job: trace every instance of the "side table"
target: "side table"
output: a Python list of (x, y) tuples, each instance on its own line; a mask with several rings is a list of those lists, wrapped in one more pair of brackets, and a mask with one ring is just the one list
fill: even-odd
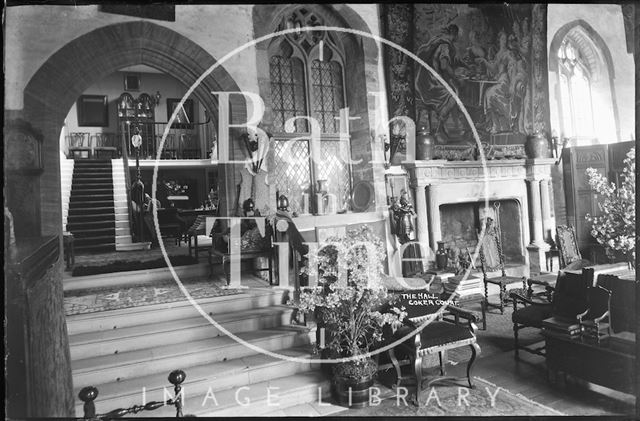
[(552, 248), (545, 252), (545, 254), (546, 268), (547, 272), (553, 272), (553, 260), (554, 256), (559, 258), (559, 249), (555, 248)]

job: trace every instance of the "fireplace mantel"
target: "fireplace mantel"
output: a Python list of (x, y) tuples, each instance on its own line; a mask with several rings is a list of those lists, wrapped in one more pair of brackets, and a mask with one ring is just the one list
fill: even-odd
[(440, 160), (418, 161), (405, 165), (410, 177), (412, 187), (415, 191), (418, 241), (434, 250), (438, 241), (442, 240), (440, 210), (441, 205), (457, 203), (491, 201), (510, 199), (517, 201), (520, 207), (520, 219), (523, 247), (529, 249), (544, 250), (543, 233), (554, 225), (550, 216), (549, 183), (554, 159), (512, 159), (481, 161), (452, 161)]
[(445, 183), (458, 183), (468, 181), (478, 182), (485, 178), (489, 181), (504, 180), (517, 180), (550, 179), (551, 165), (555, 163), (555, 159), (514, 159), (512, 160), (493, 160), (485, 161), (484, 167), (482, 161), (453, 161), (439, 160), (417, 161), (405, 166), (409, 173), (413, 187)]

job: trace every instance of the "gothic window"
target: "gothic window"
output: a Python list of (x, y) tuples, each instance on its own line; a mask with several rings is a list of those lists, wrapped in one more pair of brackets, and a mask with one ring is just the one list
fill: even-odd
[[(317, 208), (315, 199), (320, 184), (331, 194), (336, 197), (336, 210), (343, 209), (350, 194), (351, 179), (349, 162), (350, 152), (348, 136), (340, 136), (340, 110), (345, 107), (343, 60), (344, 55), (339, 44), (332, 35), (324, 31), (300, 31), (284, 35), (274, 40), (269, 47), (269, 64), (274, 137), (275, 141), (276, 189), (288, 197), (292, 211), (299, 213), (303, 212), (322, 213), (322, 209)], [(305, 8), (301, 8), (285, 16), (277, 30), (291, 29), (324, 24), (320, 18)], [(300, 118), (287, 122), (290, 118), (310, 116), (317, 121), (320, 131), (320, 148), (312, 148), (309, 141), (312, 127), (306, 119)], [(309, 207), (303, 210), (303, 194), (307, 194)], [(317, 183), (323, 179), (327, 182)]]
[(594, 119), (592, 91), (592, 83), (593, 73), (585, 56), (579, 45), (571, 39), (567, 37), (563, 42), (558, 52), (559, 66), (560, 96), (560, 109), (563, 133), (567, 137), (576, 139), (579, 145), (581, 139), (592, 139), (596, 137), (594, 127)]

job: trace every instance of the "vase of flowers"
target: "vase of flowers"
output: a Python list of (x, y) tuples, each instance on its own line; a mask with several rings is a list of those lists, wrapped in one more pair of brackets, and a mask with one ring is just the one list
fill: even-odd
[(383, 263), (387, 256), (381, 240), (366, 225), (360, 228), (348, 230), (344, 237), (330, 237), (314, 252), (315, 256), (309, 260), (318, 263), (318, 286), (303, 288), (298, 302), (293, 304), (302, 313), (314, 313), (318, 322), (318, 329), (322, 331), (318, 345), (323, 351), (323, 357), (337, 361), (332, 368), (332, 388), (334, 397), (339, 404), (349, 406), (364, 406), (368, 405), (369, 391), (378, 368), (370, 353), (373, 347), (382, 341), (383, 328), (389, 327), (392, 331), (401, 325), (406, 314), (404, 310), (394, 306), (383, 284)]
[(598, 195), (598, 204), (601, 214), (597, 216), (587, 214), (586, 218), (592, 225), (591, 234), (604, 248), (607, 255), (610, 259), (615, 258), (616, 254), (624, 256), (631, 268), (635, 267), (635, 147), (633, 147), (626, 155), (623, 172), (619, 186), (608, 181), (606, 177), (599, 173), (596, 169), (590, 168), (586, 170), (590, 186)]

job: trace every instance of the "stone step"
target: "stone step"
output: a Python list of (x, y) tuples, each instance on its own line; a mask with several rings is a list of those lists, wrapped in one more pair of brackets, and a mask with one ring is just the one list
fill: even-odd
[[(200, 315), (195, 317), (165, 321), (161, 323), (141, 324), (124, 328), (82, 333), (70, 336), (69, 341), (72, 360), (77, 360), (153, 347), (165, 346), (177, 343), (187, 343), (193, 341), (225, 335), (223, 331)], [(282, 305), (218, 314), (211, 318), (229, 332), (235, 333), (274, 328), (289, 323), (292, 308)]]
[(116, 233), (115, 240), (117, 246), (132, 244), (132, 236), (129, 234), (117, 235)]
[[(238, 387), (228, 389), (215, 393), (215, 401), (205, 394), (191, 398), (192, 406), (186, 408), (185, 414), (203, 417), (240, 417), (263, 416), (275, 410), (282, 410), (308, 402), (321, 403), (326, 403), (330, 396), (330, 382), (320, 371), (309, 371), (285, 377), (281, 377), (251, 384), (242, 388)], [(164, 407), (157, 410), (155, 416), (169, 416), (172, 412), (170, 407)]]
[[(67, 317), (67, 327), (69, 336), (85, 333), (123, 329), (140, 325), (145, 325), (157, 323), (170, 322), (174, 320), (197, 317), (202, 317), (198, 310), (186, 299), (181, 301), (99, 312), (99, 313), (80, 314)], [(281, 304), (283, 292), (269, 289), (253, 289), (237, 294), (204, 298), (195, 300), (203, 311), (215, 318), (219, 315), (265, 307)], [(103, 286), (108, 285), (104, 279), (121, 274), (116, 274), (93, 275), (94, 278), (103, 278)], [(68, 290), (65, 279), (65, 291)], [(91, 278), (87, 276), (78, 278)]]
[[(279, 378), (287, 377), (306, 372), (319, 366), (309, 362), (311, 356), (309, 346), (276, 351), (284, 357), (291, 357), (297, 360), (281, 359), (262, 354), (257, 354), (216, 363), (181, 368), (186, 374), (186, 379), (182, 386), (184, 390), (184, 401), (188, 410), (201, 405), (202, 399), (198, 402), (193, 399), (197, 396), (204, 396), (210, 391), (215, 394), (226, 389), (236, 389), (241, 387)], [(125, 408), (142, 401), (143, 388), (146, 402), (166, 399), (165, 393), (173, 395), (173, 386), (167, 381), (167, 375), (149, 375), (123, 381), (97, 385), (99, 392), (99, 397), (96, 401), (96, 408), (99, 413), (119, 408)], [(76, 416), (83, 416), (81, 401), (77, 400), (76, 405)], [(160, 416), (152, 412), (147, 412), (147, 416)], [(76, 388), (74, 394), (76, 397), (81, 388)]]
[(131, 242), (132, 243), (126, 243), (124, 244), (120, 243), (116, 243), (116, 251), (127, 251), (146, 250), (150, 249), (151, 245), (151, 242), (139, 242), (135, 243)]
[[(229, 360), (255, 354), (254, 349), (227, 336), (223, 336), (195, 341), (187, 343), (178, 343), (156, 348), (138, 350), (72, 361), (72, 373), (75, 387), (80, 388), (91, 385), (120, 381), (154, 373), (163, 374), (169, 372), (177, 367), (186, 367)], [(236, 337), (258, 349), (272, 351), (309, 344), (311, 340), (308, 329), (303, 329), (292, 327), (282, 327), (257, 331), (237, 333)]]

